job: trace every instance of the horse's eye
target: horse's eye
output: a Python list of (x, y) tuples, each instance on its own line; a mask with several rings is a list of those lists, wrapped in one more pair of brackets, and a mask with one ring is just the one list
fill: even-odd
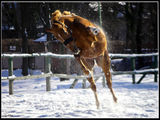
[(95, 32), (94, 30), (95, 34), (99, 31), (95, 30)]

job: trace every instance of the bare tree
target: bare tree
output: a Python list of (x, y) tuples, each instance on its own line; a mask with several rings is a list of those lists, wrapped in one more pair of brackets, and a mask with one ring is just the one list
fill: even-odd
[[(27, 4), (26, 3), (22, 3), (20, 4), (21, 18), (21, 26), (22, 40), (22, 53), (28, 53), (28, 43), (26, 29), (27, 25), (26, 22), (26, 18), (28, 14), (27, 13)], [(25, 75), (23, 76), (28, 75), (28, 58), (26, 57), (25, 56), (22, 60), (22, 74)]]

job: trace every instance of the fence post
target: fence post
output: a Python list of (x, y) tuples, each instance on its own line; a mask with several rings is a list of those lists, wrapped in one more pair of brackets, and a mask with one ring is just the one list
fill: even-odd
[[(12, 76), (13, 74), (13, 58), (9, 57), (11, 58), (8, 58), (8, 70), (9, 76)], [(14, 79), (9, 79), (9, 95), (12, 95), (13, 93), (13, 83)]]
[[(154, 56), (153, 59), (153, 68), (157, 68), (157, 63), (158, 59), (157, 61), (157, 56)], [(157, 73), (155, 71), (154, 76), (154, 82), (157, 82)]]
[(83, 89), (86, 88), (86, 79), (83, 79), (82, 83), (82, 87)]
[[(135, 69), (135, 58), (131, 58), (131, 60), (132, 64), (131, 62), (132, 67), (132, 71), (136, 70)], [(132, 83), (135, 84), (135, 74), (132, 74)]]
[(106, 83), (105, 76), (104, 75), (102, 79), (102, 83), (103, 89), (106, 85)]
[(74, 88), (78, 81), (78, 79), (75, 79), (70, 87), (70, 89)]
[[(50, 73), (51, 71), (51, 61), (49, 56), (45, 56), (45, 73)], [(51, 89), (50, 81), (51, 77), (46, 77), (46, 91), (50, 91)]]

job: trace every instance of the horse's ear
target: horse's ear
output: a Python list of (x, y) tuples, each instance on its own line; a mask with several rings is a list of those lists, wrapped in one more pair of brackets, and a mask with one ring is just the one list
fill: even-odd
[(76, 14), (74, 13), (72, 13), (68, 11), (64, 11), (63, 14), (64, 15), (69, 15), (76, 16)]
[(60, 10), (56, 10), (56, 11), (52, 13), (52, 16), (54, 16), (58, 14), (61, 14), (61, 11)]
[(74, 16), (70, 15), (63, 15), (59, 18), (65, 18), (63, 19), (68, 18), (74, 18)]
[(59, 20), (59, 19), (62, 15), (60, 11), (61, 10), (56, 10), (56, 11), (52, 13), (51, 21), (55, 20)]
[(65, 11), (64, 10), (63, 15), (71, 15), (71, 12), (67, 11)]
[(74, 13), (70, 14), (73, 16), (78, 16)]

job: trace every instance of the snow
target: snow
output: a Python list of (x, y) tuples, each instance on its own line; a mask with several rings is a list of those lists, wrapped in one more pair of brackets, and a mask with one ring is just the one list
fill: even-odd
[[(77, 84), (74, 89), (68, 89), (74, 80), (75, 79), (71, 79), (66, 81), (60, 82), (59, 78), (51, 77), (51, 91), (46, 92), (46, 82), (44, 78), (36, 79), (20, 80), (14, 81), (14, 94), (9, 96), (8, 91), (8, 80), (1, 81), (1, 117), (4, 118), (158, 118), (159, 116), (159, 91), (158, 93), (159, 88), (158, 83), (153, 82), (154, 80), (154, 75), (147, 75), (144, 79), (141, 84), (132, 84), (132, 79), (131, 75), (113, 75), (112, 78), (113, 83), (112, 85), (115, 93), (118, 99), (118, 103), (114, 103), (112, 96), (107, 86), (104, 89), (102, 86), (102, 77), (96, 82), (97, 90), (98, 95), (100, 103), (100, 109), (96, 109), (95, 100), (93, 92), (89, 89), (82, 89), (82, 80), (79, 80)], [(14, 70), (14, 76), (21, 76), (21, 69), (17, 69), (19, 70)], [(8, 74), (8, 70), (2, 70), (2, 76), (7, 78)], [(42, 74), (42, 72), (38, 70), (33, 70), (31, 74)], [(142, 76), (140, 75), (136, 75), (136, 81)], [(89, 84), (87, 81), (87, 87)]]
[(90, 6), (94, 11), (98, 11), (98, 2), (90, 2), (89, 4), (89, 8)]
[(38, 42), (46, 42), (47, 40), (47, 35), (46, 34), (41, 37), (33, 41)]
[(117, 3), (123, 6), (127, 4), (124, 2), (119, 2)]

